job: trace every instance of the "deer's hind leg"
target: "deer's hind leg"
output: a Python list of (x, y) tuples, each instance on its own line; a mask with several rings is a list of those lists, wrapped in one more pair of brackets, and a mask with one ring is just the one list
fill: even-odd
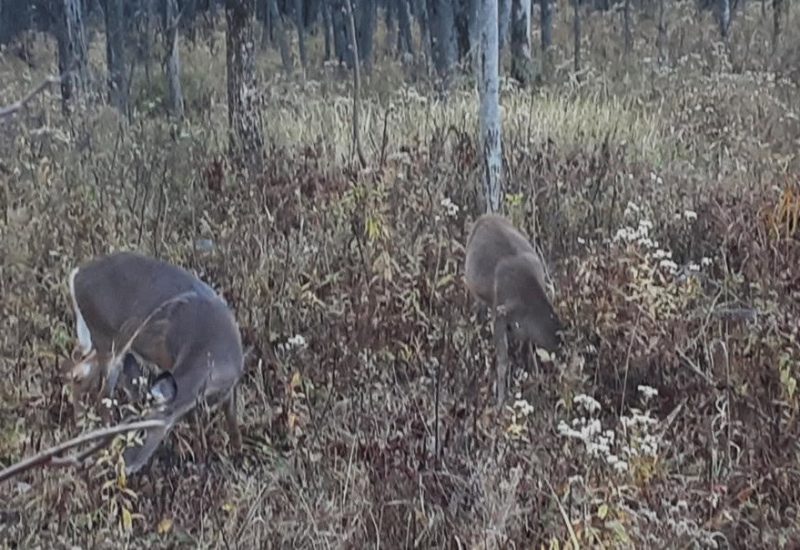
[(240, 453), (242, 449), (242, 438), (237, 416), (236, 407), (236, 387), (234, 386), (230, 391), (223, 405), (224, 412), (231, 445), (235, 453)]

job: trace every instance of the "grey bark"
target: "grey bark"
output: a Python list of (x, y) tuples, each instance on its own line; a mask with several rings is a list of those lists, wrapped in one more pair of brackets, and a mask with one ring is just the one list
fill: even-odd
[(360, 95), (361, 85), (360, 77), (358, 41), (356, 34), (355, 22), (351, 2), (351, 0), (344, 0), (345, 20), (349, 42), (351, 46), (353, 61), (354, 89), (353, 90), (353, 111), (352, 124), (353, 148), (358, 157), (362, 167), (366, 167), (366, 160), (360, 140), (359, 121)]
[(505, 47), (508, 39), (511, 19), (511, 10), (512, 0), (498, 0), (498, 23), (499, 27), (498, 44), (498, 51), (501, 52)]
[(411, 0), (415, 2), (415, 14), (420, 29), (421, 43), (421, 47), (427, 60), (432, 60), (433, 56), (433, 42), (431, 25), (430, 12), (428, 5), (429, 0)]
[(179, 33), (179, 14), (177, 0), (166, 0), (167, 22), (167, 26), (165, 34), (165, 47), (167, 52), (166, 65), (166, 75), (169, 93), (169, 109), (172, 116), (176, 118), (181, 119), (184, 115), (184, 102), (181, 83), (180, 74)]
[(718, 5), (718, 12), (720, 33), (722, 38), (727, 41), (728, 32), (730, 25), (731, 12), (730, 7), (730, 0), (719, 0)]
[(631, 13), (630, 4), (631, 0), (625, 0), (623, 8), (623, 22), (624, 44), (624, 54), (626, 59), (632, 50), (633, 42), (631, 26)]
[(409, 5), (407, 0), (397, 0), (398, 4), (398, 28), (399, 26), (398, 38), (402, 46), (402, 51), (414, 55), (414, 48), (411, 29), (411, 22), (409, 10)]
[(501, 118), (499, 106), (499, 70), (498, 13), (496, 0), (481, 0), (480, 13), (481, 27), (478, 80), (478, 87), (480, 99), (480, 139), (483, 155), (483, 194), (486, 212), (494, 212), (499, 211), (503, 199), (502, 179)]
[(143, 62), (145, 73), (145, 77), (148, 87), (151, 85), (151, 68), (152, 46), (154, 39), (154, 34), (155, 26), (153, 21), (154, 11), (154, 0), (141, 0), (138, 16), (140, 24), (140, 30), (137, 41), (139, 61)]
[(353, 59), (352, 50), (349, 46), (347, 19), (346, 15), (347, 11), (343, 0), (334, 0), (331, 14), (334, 34), (334, 47), (339, 63), (351, 68), (353, 64)]
[(551, 0), (540, 0), (541, 45), (543, 52), (547, 52), (552, 46), (552, 34), (553, 30), (552, 11), (552, 7)]
[(453, 5), (451, 0), (428, 0), (428, 14), (431, 37), (431, 49), (434, 66), (446, 89), (448, 86), (451, 74), (457, 59), (457, 48)]
[(781, 27), (781, 23), (784, 0), (772, 0), (773, 23), (772, 36), (772, 50), (773, 54), (776, 52), (780, 41)]
[(511, 53), (512, 57), (511, 74), (521, 85), (526, 86), (533, 80), (533, 64), (531, 50), (530, 28), (531, 24), (531, 0), (513, 0), (512, 5), (511, 34)]
[(574, 49), (574, 71), (579, 73), (581, 65), (580, 55), (581, 43), (581, 29), (580, 6), (579, 0), (572, 0), (574, 12), (573, 17), (573, 27)]
[(386, 1), (384, 9), (384, 24), (386, 29), (385, 46), (387, 53), (392, 54), (397, 46), (398, 50), (400, 46), (398, 39), (397, 26), (397, 7), (398, 1)]
[(298, 45), (301, 67), (304, 73), (307, 65), (306, 48), (304, 32), (303, 15), (303, 0), (294, 0), (294, 23), (297, 31), (298, 39)]
[(127, 113), (127, 68), (125, 50), (125, 30), (123, 8), (123, 0), (106, 0), (105, 6), (106, 45), (109, 101), (121, 113)]
[(268, 0), (269, 4), (269, 10), (270, 18), (273, 23), (277, 42), (279, 47), (283, 68), (288, 73), (292, 72), (293, 62), (289, 46), (285, 28), (282, 17), (278, 9), (277, 0)]
[(258, 98), (258, 88), (255, 67), (255, 0), (226, 0), (225, 10), (227, 23), (226, 44), (228, 117), (229, 123), (229, 143), (232, 155), (236, 163), (256, 170), (260, 169), (263, 146), (262, 124)]
[(327, 0), (323, 0), (321, 5), (323, 26), (324, 44), (324, 60), (329, 61), (332, 59), (334, 50), (333, 39), (333, 24), (331, 14), (330, 2)]
[(90, 83), (84, 21), (80, 0), (57, 0), (59, 22), (57, 31), (58, 53), (58, 66), (60, 75), (70, 71), (70, 74), (63, 79), (61, 85), (62, 105), (65, 111), (69, 111), (71, 102), (84, 96), (88, 91)]
[(667, 33), (666, 10), (666, 0), (659, 0), (659, 9), (657, 29), (658, 34), (657, 37), (658, 62), (660, 67), (667, 63), (666, 46), (667, 48)]
[(553, 22), (551, 0), (539, 0), (540, 4), (541, 49), (542, 53), (542, 72), (545, 78), (548, 78), (552, 71), (552, 57), (551, 52), (552, 44)]
[(468, 19), (470, 43), (473, 53), (474, 65), (477, 66), (477, 52), (479, 49), (481, 26), (482, 27), (480, 19), (479, 21), (480, 0), (466, 0), (466, 8), (468, 11)]
[(367, 72), (371, 72), (373, 60), (373, 52), (374, 34), (377, 16), (375, 0), (358, 0), (358, 14), (359, 18), (357, 26), (357, 35), (358, 57)]

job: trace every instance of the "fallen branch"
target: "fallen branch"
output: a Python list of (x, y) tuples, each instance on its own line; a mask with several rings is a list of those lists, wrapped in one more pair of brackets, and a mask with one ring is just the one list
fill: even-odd
[(49, 86), (53, 84), (59, 84), (68, 73), (61, 76), (50, 76), (43, 80), (40, 84), (21, 99), (9, 105), (0, 108), (0, 120), (10, 117), (18, 111), (25, 107), (27, 103)]
[[(89, 432), (45, 450), (32, 457), (23, 460), (0, 471), (0, 483), (37, 466), (50, 466), (54, 467), (69, 466), (81, 466), (87, 458), (107, 445), (115, 435), (138, 430), (165, 427), (166, 423), (161, 420), (147, 420), (122, 424)], [(88, 450), (78, 454), (66, 457), (58, 456), (66, 451), (84, 444), (99, 441)]]

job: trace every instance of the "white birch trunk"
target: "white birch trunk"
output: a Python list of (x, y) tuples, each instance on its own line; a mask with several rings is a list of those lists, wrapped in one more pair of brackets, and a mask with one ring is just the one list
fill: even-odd
[(484, 164), (483, 179), (483, 191), (486, 212), (498, 212), (502, 203), (502, 161), (501, 138), (501, 117), (499, 105), (499, 75), (498, 8), (496, 0), (480, 0), (480, 19), (482, 27), (480, 31), (480, 46), (478, 80), (478, 86), (480, 98), (480, 138), (482, 147)]

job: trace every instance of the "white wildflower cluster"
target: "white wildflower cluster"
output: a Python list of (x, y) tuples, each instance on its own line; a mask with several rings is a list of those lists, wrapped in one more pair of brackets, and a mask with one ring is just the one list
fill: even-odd
[(528, 416), (534, 411), (534, 407), (526, 400), (522, 399), (517, 399), (514, 403), (513, 407), (517, 410), (517, 412), (523, 416)]
[(107, 408), (110, 409), (113, 407), (117, 407), (119, 404), (117, 399), (113, 399), (106, 397), (101, 400), (102, 405)]
[(617, 231), (613, 239), (615, 242), (624, 241), (628, 243), (635, 243), (645, 248), (652, 248), (658, 245), (656, 242), (652, 241), (649, 235), (650, 230), (653, 226), (650, 221), (642, 219), (639, 222), (637, 227), (626, 226), (617, 230)]
[(288, 352), (294, 349), (304, 349), (308, 346), (307, 341), (304, 336), (298, 334), (291, 337), (284, 343), (279, 343), (278, 346), (279, 351), (284, 352)]
[[(604, 429), (599, 419), (595, 415), (601, 411), (601, 405), (594, 398), (582, 394), (573, 398), (577, 409), (583, 409), (584, 415), (573, 419), (569, 422), (563, 420), (559, 422), (558, 431), (560, 435), (581, 441), (590, 457), (599, 459), (618, 473), (628, 472), (632, 460), (643, 457), (656, 457), (659, 447), (659, 439), (652, 432), (657, 423), (656, 419), (650, 416), (649, 410), (645, 414), (635, 408), (630, 416), (622, 416), (617, 430), (613, 429)], [(657, 395), (657, 390), (648, 386), (640, 385), (638, 389), (645, 403)]]
[(440, 204), (444, 209), (445, 212), (448, 217), (455, 217), (459, 211), (459, 206), (452, 202), (452, 200), (448, 197), (444, 197), (440, 202)]
[[(622, 242), (628, 244), (635, 244), (644, 250), (645, 256), (656, 262), (659, 268), (672, 275), (677, 275), (681, 270), (677, 263), (673, 260), (671, 251), (660, 248), (658, 241), (651, 238), (652, 222), (642, 217), (642, 208), (629, 200), (623, 215), (628, 218), (640, 218), (636, 227), (629, 225), (618, 229), (613, 239), (614, 242)], [(711, 264), (711, 259), (704, 257), (699, 264), (690, 261), (685, 267), (687, 271), (697, 273), (703, 267)], [(689, 222), (697, 219), (697, 213), (691, 210), (685, 210), (682, 215), (676, 213), (676, 219), (684, 219)], [(656, 177), (651, 173), (651, 179)]]

